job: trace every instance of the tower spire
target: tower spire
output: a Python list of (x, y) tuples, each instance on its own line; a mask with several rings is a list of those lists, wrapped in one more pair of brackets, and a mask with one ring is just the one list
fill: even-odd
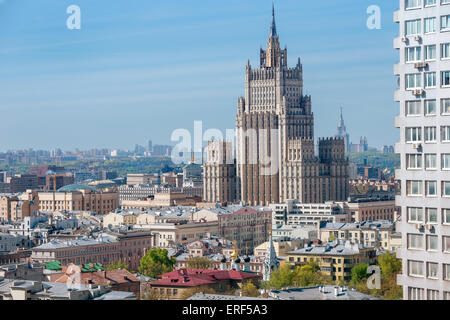
[(275, 18), (274, 3), (272, 3), (272, 20), (270, 33), (272, 37), (275, 36), (277, 36), (276, 27)]

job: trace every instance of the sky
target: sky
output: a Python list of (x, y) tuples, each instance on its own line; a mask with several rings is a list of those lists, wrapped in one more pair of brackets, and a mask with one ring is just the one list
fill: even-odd
[[(244, 95), (244, 73), (247, 60), (255, 67), (259, 67), (259, 49), (266, 46), (271, 20), (272, 0), (167, 0), (163, 1), (121, 0), (0, 0), (0, 152), (12, 149), (50, 149), (133, 148), (135, 144), (145, 145), (149, 139), (155, 144), (171, 144), (171, 134), (175, 129), (184, 128), (193, 132), (194, 120), (202, 121), (203, 130), (215, 128), (223, 131), (234, 128), (238, 97)], [(275, 0), (277, 30), (281, 46), (288, 48), (288, 64), (294, 68), (299, 56), (303, 65), (305, 93), (312, 96), (312, 107), (315, 117), (315, 138), (335, 135), (341, 106), (351, 142), (358, 143), (360, 136), (367, 136), (370, 146), (393, 145), (398, 139), (398, 129), (394, 128), (394, 118), (398, 113), (398, 106), (392, 100), (396, 86), (392, 67), (398, 60), (398, 54), (392, 45), (399, 28), (393, 21), (393, 13), (397, 8), (397, 1), (351, 0)], [(365, 23), (369, 17), (366, 11), (371, 4), (381, 8), (381, 29), (370, 30)], [(81, 30), (67, 29), (66, 22), (70, 15), (66, 11), (71, 4), (81, 8)]]

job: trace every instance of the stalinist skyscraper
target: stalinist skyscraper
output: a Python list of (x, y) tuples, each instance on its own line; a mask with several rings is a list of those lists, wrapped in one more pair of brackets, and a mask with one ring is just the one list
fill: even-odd
[(274, 10), (272, 8), (272, 21), (266, 50), (260, 49), (260, 67), (254, 70), (248, 61), (245, 72), (245, 97), (239, 98), (236, 122), (237, 198), (248, 205), (265, 205), (283, 202), (288, 199), (297, 199), (305, 203), (318, 203), (331, 200), (346, 200), (348, 193), (348, 161), (345, 157), (345, 148), (343, 139), (328, 138), (319, 140), (319, 156), (315, 157), (314, 134), (314, 118), (311, 108), (311, 96), (303, 95), (303, 76), (300, 58), (294, 68), (288, 67), (287, 49), (281, 49), (276, 27)]

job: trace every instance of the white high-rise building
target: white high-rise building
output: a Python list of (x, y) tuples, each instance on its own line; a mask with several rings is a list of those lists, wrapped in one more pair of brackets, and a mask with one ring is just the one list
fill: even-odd
[(450, 300), (450, 0), (400, 0), (399, 10), (394, 13), (394, 21), (399, 24), (399, 35), (394, 41), (394, 47), (399, 50), (399, 63), (393, 68), (398, 80), (399, 89), (395, 92), (395, 101), (399, 102), (400, 112), (395, 119), (395, 126), (400, 129), (400, 140), (395, 146), (395, 151), (401, 155), (401, 168), (396, 171), (396, 178), (401, 181), (401, 194), (396, 197), (396, 205), (401, 207), (402, 215), (399, 227), (402, 234), (402, 247), (397, 251), (397, 256), (402, 259), (402, 274), (398, 278), (398, 284), (403, 286), (403, 296), (405, 300)]

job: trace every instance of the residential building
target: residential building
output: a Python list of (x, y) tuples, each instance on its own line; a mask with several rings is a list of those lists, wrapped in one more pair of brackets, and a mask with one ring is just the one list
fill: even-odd
[(12, 177), (8, 178), (8, 181), (10, 185), (10, 192), (13, 193), (17, 193), (24, 192), (28, 190), (38, 189), (38, 178), (36, 175), (24, 174), (20, 174)]
[(261, 277), (257, 274), (234, 270), (219, 270), (197, 269), (180, 269), (162, 275), (161, 279), (151, 282), (150, 287), (150, 294), (172, 300), (176, 300), (185, 299), (190, 289), (198, 287), (207, 286), (213, 288), (217, 291), (225, 291), (231, 288), (237, 288), (241, 287), (244, 281), (251, 281), (255, 282)]
[(233, 157), (233, 147), (231, 142), (219, 141), (209, 141), (207, 148), (207, 160), (203, 167), (203, 172), (204, 188), (203, 197), (205, 202), (216, 203), (233, 203), (236, 199), (236, 168), (235, 161)]
[(351, 278), (351, 269), (355, 266), (362, 263), (373, 264), (376, 262), (376, 251), (374, 247), (366, 247), (361, 244), (357, 244), (347, 241), (337, 240), (320, 246), (312, 245), (304, 248), (291, 251), (287, 253), (289, 263), (293, 265), (303, 265), (312, 262), (317, 263), (320, 268), (320, 270), (324, 275), (329, 276), (334, 281), (349, 281)]
[(399, 36), (394, 39), (394, 47), (399, 50), (399, 63), (394, 66), (394, 73), (398, 79), (398, 89), (395, 93), (395, 100), (399, 106), (399, 114), (395, 119), (395, 127), (400, 129), (400, 141), (395, 144), (395, 152), (401, 155), (401, 165), (394, 174), (401, 184), (401, 190), (396, 199), (396, 205), (400, 207), (402, 215), (399, 230), (403, 238), (402, 246), (396, 253), (403, 263), (402, 273), (398, 277), (398, 284), (403, 286), (403, 299), (408, 300), (450, 300), (450, 128), (450, 39), (450, 1), (399, 1), (399, 10), (394, 13), (394, 20), (399, 26)]

